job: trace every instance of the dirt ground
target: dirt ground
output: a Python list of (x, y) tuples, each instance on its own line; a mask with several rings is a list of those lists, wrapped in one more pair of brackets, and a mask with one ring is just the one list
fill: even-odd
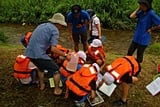
[[(22, 34), (26, 32), (26, 31), (33, 30), (35, 26), (8, 25), (0, 25), (1, 29), (10, 37), (10, 45), (5, 47), (6, 46), (0, 46), (0, 107), (76, 107), (71, 99), (64, 99), (64, 96), (54, 96), (53, 94), (53, 90), (54, 89), (50, 88), (48, 79), (47, 76), (45, 80), (46, 84), (46, 87), (44, 91), (40, 91), (38, 88), (38, 85), (34, 85), (26, 86), (20, 84), (14, 79), (13, 74), (13, 66), (16, 56), (23, 53), (25, 49), (23, 47), (20, 43), (19, 40)], [(156, 67), (159, 62), (160, 64), (160, 56), (156, 56), (145, 53), (144, 60), (142, 64), (142, 70), (139, 76), (139, 82), (130, 86), (131, 87), (129, 93), (128, 99), (127, 106), (134, 107), (159, 107), (160, 95), (153, 96), (147, 91), (146, 86), (147, 85), (152, 81), (152, 79), (157, 72), (157, 71)], [(108, 64), (112, 61), (117, 57), (120, 57), (125, 55), (127, 51), (132, 35), (133, 31), (119, 31), (109, 30), (103, 29), (102, 34), (106, 36), (106, 39), (104, 43), (103, 42), (105, 49), (106, 52), (107, 58), (106, 60)], [(113, 101), (119, 99), (121, 96), (121, 88), (122, 87), (118, 86), (112, 95), (109, 97), (103, 94), (101, 94), (104, 100), (104, 104), (103, 102), (95, 107), (112, 107), (112, 105), (111, 105)], [(64, 47), (72, 49), (73, 45), (68, 39), (68, 35), (67, 30), (62, 30), (60, 31), (61, 35), (59, 43), (63, 45)], [(159, 35), (160, 34), (155, 34), (155, 35), (152, 40), (152, 42), (156, 40)], [(87, 101), (85, 107), (90, 107), (90, 106)]]

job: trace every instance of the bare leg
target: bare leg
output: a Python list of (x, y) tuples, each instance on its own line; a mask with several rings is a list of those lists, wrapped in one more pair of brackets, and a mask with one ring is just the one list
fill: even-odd
[(122, 99), (125, 103), (126, 102), (128, 94), (129, 89), (129, 85), (126, 83), (124, 82), (120, 85), (122, 85)]
[(42, 72), (38, 70), (38, 74), (40, 85), (40, 90), (44, 90), (45, 86), (44, 79), (44, 72)]
[(60, 79), (60, 75), (61, 74), (58, 73), (54, 74), (53, 78), (54, 78), (55, 87), (54, 92), (55, 95), (60, 95), (62, 93), (62, 89), (59, 87)]
[(75, 42), (74, 47), (75, 52), (78, 52), (79, 50), (79, 45), (80, 44), (76, 43)]
[(86, 52), (88, 47), (87, 43), (85, 43), (84, 42), (83, 47), (84, 52)]

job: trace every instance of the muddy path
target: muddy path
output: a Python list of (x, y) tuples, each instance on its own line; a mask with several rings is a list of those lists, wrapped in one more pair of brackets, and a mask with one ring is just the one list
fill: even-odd
[[(119, 54), (126, 54), (127, 52), (128, 47), (131, 41), (131, 40), (134, 30), (130, 31), (131, 30), (118, 30), (102, 29), (102, 36), (103, 34), (106, 38), (103, 44), (105, 44), (104, 45), (106, 52), (116, 53)], [(16, 24), (0, 24), (0, 29), (4, 32), (6, 36), (10, 37), (9, 42), (10, 44), (14, 44), (21, 45), (20, 40), (20, 38), (25, 32), (35, 30), (33, 29), (37, 26), (33, 25), (24, 25), (24, 26)], [(65, 46), (63, 47), (71, 48), (72, 50), (73, 46), (73, 43), (70, 41), (68, 35), (69, 37), (68, 31), (65, 27), (64, 29), (60, 30), (60, 36), (59, 43), (63, 45)], [(159, 41), (160, 41), (160, 37), (159, 33), (155, 33), (152, 35), (152, 39), (151, 43), (158, 40)]]

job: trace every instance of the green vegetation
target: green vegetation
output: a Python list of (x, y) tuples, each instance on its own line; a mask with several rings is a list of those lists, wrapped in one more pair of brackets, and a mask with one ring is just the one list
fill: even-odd
[[(53, 15), (54, 13), (59, 12), (63, 13), (65, 15), (70, 11), (70, 7), (74, 4), (78, 4), (82, 6), (83, 9), (86, 9), (91, 8), (95, 10), (97, 14), (101, 19), (101, 20), (103, 27), (118, 29), (128, 29), (134, 27), (135, 23), (130, 23), (133, 21), (128, 18), (128, 17), (131, 12), (136, 9), (138, 5), (137, 0), (111, 0), (63, 0), (1, 0), (0, 3), (0, 22), (25, 23), (40, 23), (45, 21)], [(160, 9), (159, 4), (160, 6), (160, 1), (158, 0), (154, 0), (153, 3), (153, 8), (154, 8), (156, 12), (160, 14)]]
[(160, 55), (160, 43), (155, 42), (149, 46), (147, 50), (148, 53), (156, 55)]
[(6, 36), (5, 36), (4, 32), (0, 31), (0, 42), (6, 43), (8, 41), (8, 37)]

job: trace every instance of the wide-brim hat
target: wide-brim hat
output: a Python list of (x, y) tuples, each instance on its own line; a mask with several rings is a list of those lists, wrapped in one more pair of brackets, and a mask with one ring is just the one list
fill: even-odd
[(90, 45), (93, 47), (98, 47), (102, 46), (102, 43), (100, 39), (94, 39)]
[(57, 23), (64, 26), (67, 26), (67, 23), (65, 21), (65, 17), (60, 13), (55, 13), (52, 18), (48, 19), (50, 20), (47, 20), (53, 23)]

